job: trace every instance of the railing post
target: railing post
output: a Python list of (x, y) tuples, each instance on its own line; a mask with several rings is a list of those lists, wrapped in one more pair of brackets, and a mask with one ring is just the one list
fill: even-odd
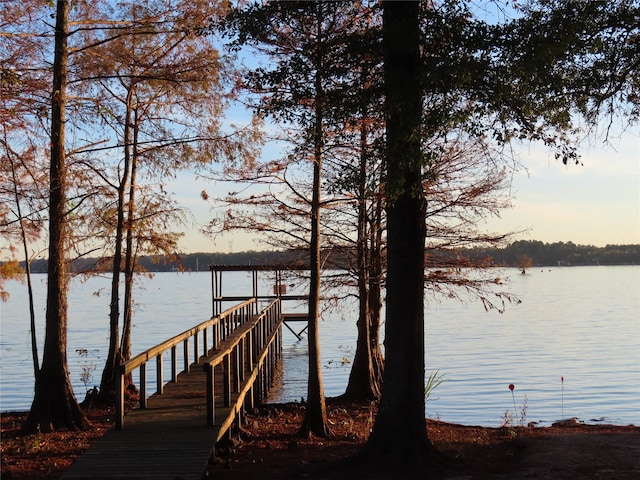
[(239, 350), (238, 354), (239, 360), (239, 374), (240, 374), (239, 378), (242, 383), (245, 379), (246, 362), (245, 364), (246, 356), (247, 338), (246, 334), (245, 334), (238, 346)]
[(159, 353), (156, 358), (156, 390), (158, 394), (163, 394), (164, 387), (163, 376), (163, 364), (162, 353)]
[(233, 361), (233, 392), (235, 393), (239, 392), (241, 372), (240, 371), (240, 356), (241, 358), (240, 349), (240, 342), (233, 349), (232, 353)]
[(185, 373), (189, 373), (190, 371), (189, 350), (189, 338), (186, 338), (183, 342), (183, 364), (184, 368), (183, 369)]
[(273, 376), (273, 369), (274, 365), (273, 356), (273, 342), (270, 342), (267, 347), (267, 359), (268, 363), (267, 376), (267, 391), (270, 387), (272, 382)]
[(196, 366), (199, 362), (199, 339), (198, 332), (194, 332), (196, 333), (193, 335), (194, 341), (194, 363)]
[(246, 363), (248, 371), (253, 371), (254, 361), (253, 354), (254, 356), (254, 351), (253, 340), (254, 336), (253, 333), (253, 329), (250, 329), (247, 333), (245, 347)]
[(225, 354), (223, 361), (223, 403), (225, 407), (230, 407), (231, 390), (230, 359), (230, 354)]
[(178, 376), (177, 367), (177, 349), (175, 345), (171, 347), (171, 380), (173, 383), (177, 383), (177, 374)]
[(147, 408), (147, 366), (146, 361), (145, 363), (141, 364), (139, 369), (140, 379), (140, 408)]
[(123, 426), (124, 418), (124, 397), (125, 391), (124, 387), (125, 377), (125, 364), (119, 364), (116, 369), (116, 420), (116, 430), (122, 430)]
[(206, 400), (207, 406), (207, 426), (215, 426), (215, 367), (211, 363), (207, 363), (205, 367), (206, 373), (206, 388), (207, 396)]
[(213, 324), (212, 335), (212, 348), (213, 350), (217, 349), (218, 346), (220, 341), (220, 320), (218, 317), (218, 320)]
[(264, 362), (262, 362), (259, 366), (258, 374), (256, 380), (256, 397), (257, 403), (258, 405), (262, 404), (263, 392), (263, 384), (262, 380), (264, 372)]
[(220, 341), (224, 341), (226, 339), (227, 335), (227, 330), (228, 314), (220, 319)]
[(208, 354), (208, 328), (205, 327), (203, 330), (203, 356), (205, 356), (205, 358)]

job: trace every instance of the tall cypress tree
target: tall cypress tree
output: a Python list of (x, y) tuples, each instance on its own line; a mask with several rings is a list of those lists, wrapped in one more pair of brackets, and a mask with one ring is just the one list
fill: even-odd
[(84, 429), (90, 426), (88, 419), (80, 408), (73, 392), (68, 369), (67, 354), (67, 300), (68, 280), (66, 260), (67, 222), (67, 171), (65, 153), (65, 117), (68, 55), (67, 41), (68, 35), (68, 16), (69, 6), (67, 0), (58, 0), (56, 11), (55, 40), (55, 52), (53, 68), (53, 87), (51, 105), (51, 151), (50, 174), (49, 241), (49, 257), (47, 282), (46, 326), (44, 352), (42, 365), (36, 376), (34, 400), (23, 429), (32, 432), (39, 431), (46, 432), (62, 429)]

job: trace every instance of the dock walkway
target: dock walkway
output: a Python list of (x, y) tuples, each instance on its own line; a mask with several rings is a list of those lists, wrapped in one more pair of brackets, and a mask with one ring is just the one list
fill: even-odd
[[(140, 402), (141, 408), (136, 408), (118, 420), (117, 412), (115, 425), (73, 464), (63, 476), (64, 480), (98, 479), (105, 480), (201, 480), (217, 442), (230, 432), (233, 425), (238, 422), (244, 407), (250, 407), (265, 398), (274, 376), (275, 366), (280, 357), (282, 320), (279, 301), (275, 301), (259, 314), (247, 314), (247, 306), (252, 306), (255, 300), (241, 304), (208, 321), (149, 350), (122, 365), (120, 370), (123, 376), (134, 366), (142, 368), (141, 378), (146, 378), (146, 363), (155, 361), (158, 372), (158, 391), (146, 399), (146, 380), (142, 380)], [(205, 355), (200, 355), (179, 374), (174, 371), (177, 364), (176, 344), (190, 340), (197, 344), (199, 335), (206, 339), (210, 328), (214, 329), (212, 349), (203, 341)], [(172, 350), (172, 380), (163, 385), (162, 352)], [(189, 350), (185, 344), (185, 359)], [(194, 352), (201, 350), (195, 346)]]
[(133, 409), (126, 417), (126, 428), (122, 430), (111, 429), (74, 463), (62, 478), (72, 480), (91, 479), (104, 480), (108, 479), (131, 480), (153, 479), (164, 480), (200, 480), (212, 453), (218, 433), (218, 427), (208, 427), (206, 423), (207, 415), (206, 392), (206, 374), (202, 366), (194, 366), (189, 373), (178, 374), (178, 382), (166, 384), (162, 396), (156, 393), (148, 398), (146, 409)]
[[(281, 266), (212, 266), (213, 317), (119, 365), (117, 384), (115, 425), (73, 464), (63, 476), (63, 480), (201, 480), (218, 441), (224, 437), (239, 420), (244, 408), (249, 408), (266, 398), (282, 348), (282, 324), (291, 329), (287, 322), (306, 322), (306, 315), (282, 313), (281, 300), (306, 301), (306, 296), (285, 295), (286, 288), (282, 280)], [(252, 271), (253, 297), (229, 297), (222, 294), (222, 271)], [(139, 372), (140, 407), (124, 415), (125, 378), (137, 368)], [(258, 271), (276, 271), (276, 283), (273, 296), (258, 296)], [(155, 363), (157, 392), (147, 398), (147, 367)], [(163, 355), (170, 355), (170, 380), (165, 385)], [(222, 312), (222, 305), (229, 302), (242, 302)], [(266, 301), (271, 303), (259, 313), (258, 304)], [(178, 373), (180, 362), (184, 371)]]

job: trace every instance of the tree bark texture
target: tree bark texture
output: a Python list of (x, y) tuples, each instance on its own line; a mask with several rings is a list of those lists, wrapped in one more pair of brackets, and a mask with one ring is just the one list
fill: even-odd
[(125, 200), (127, 187), (129, 183), (131, 166), (131, 157), (129, 153), (131, 141), (131, 115), (132, 91), (129, 87), (127, 91), (124, 137), (124, 160), (122, 170), (122, 176), (118, 185), (117, 194), (117, 218), (111, 285), (110, 312), (110, 331), (108, 355), (102, 375), (100, 387), (100, 400), (105, 401), (115, 399), (116, 383), (116, 368), (122, 360), (119, 325), (120, 313), (120, 278), (122, 269), (123, 251), (122, 245), (124, 240), (125, 222)]
[[(362, 115), (363, 121), (361, 126), (359, 175), (360, 181), (359, 185), (357, 255), (357, 266), (359, 310), (357, 324), (357, 340), (354, 358), (344, 398), (353, 401), (376, 401), (380, 399), (382, 379), (382, 357), (378, 343), (380, 338), (376, 335), (380, 327), (373, 322), (379, 322), (379, 316), (380, 306), (372, 299), (376, 296), (375, 285), (371, 280), (371, 276), (376, 275), (374, 259), (380, 254), (375, 248), (376, 232), (369, 228), (371, 224), (367, 217), (367, 185), (366, 181), (368, 168), (367, 155), (367, 134), (366, 121), (367, 115), (366, 108)], [(378, 307), (378, 313), (372, 310)]]
[(58, 0), (56, 16), (51, 123), (50, 197), (49, 218), (49, 255), (45, 337), (42, 366), (36, 376), (34, 399), (24, 427), (26, 431), (41, 431), (86, 429), (90, 423), (80, 408), (74, 395), (69, 375), (67, 359), (67, 289), (68, 285), (65, 259), (67, 218), (66, 213), (67, 205), (66, 192), (67, 186), (65, 150), (65, 115), (68, 50), (67, 46), (68, 28), (68, 12), (69, 6), (67, 0)]
[(324, 100), (322, 82), (323, 55), (322, 46), (322, 6), (320, 1), (317, 5), (317, 53), (315, 81), (315, 111), (312, 196), (311, 209), (310, 262), (310, 278), (308, 332), (309, 366), (307, 409), (301, 430), (307, 430), (319, 436), (329, 436), (328, 420), (324, 395), (318, 326), (320, 310), (321, 249), (320, 236), (321, 192), (321, 183), (323, 152), (323, 104)]
[(429, 470), (432, 448), (428, 440), (425, 421), (424, 384), (424, 302), (423, 295), (424, 273), (425, 215), (426, 207), (421, 183), (422, 161), (420, 141), (422, 98), (420, 79), (419, 30), (418, 20), (419, 2), (389, 2), (384, 2), (383, 31), (386, 130), (387, 140), (387, 176), (386, 180), (388, 257), (385, 338), (385, 361), (381, 402), (372, 433), (364, 450), (373, 458), (386, 462), (386, 466), (422, 475)]

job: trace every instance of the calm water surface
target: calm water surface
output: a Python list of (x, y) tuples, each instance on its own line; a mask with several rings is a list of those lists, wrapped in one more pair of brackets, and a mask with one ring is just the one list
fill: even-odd
[[(567, 267), (534, 269), (523, 276), (512, 270), (508, 288), (523, 301), (518, 304), (509, 304), (504, 314), (486, 312), (478, 302), (465, 304), (451, 299), (427, 301), (426, 322), (426, 373), (437, 371), (446, 379), (432, 394), (426, 409), (429, 417), (456, 423), (499, 426), (507, 410), (513, 411), (516, 402), (516, 422), (521, 419), (521, 408), (526, 405), (524, 420), (547, 424), (561, 418), (574, 417), (589, 423), (640, 424), (640, 267)], [(136, 293), (136, 307), (132, 340), (134, 355), (208, 318), (211, 313), (211, 285), (209, 272), (187, 274), (163, 273), (142, 281)], [(83, 400), (86, 389), (98, 384), (108, 345), (108, 278), (93, 278), (86, 282), (74, 280), (70, 291), (68, 353), (71, 378), (77, 397)], [(12, 297), (0, 306), (0, 411), (29, 409), (33, 395), (33, 374), (31, 365), (26, 286), (13, 282), (5, 285)], [(355, 343), (355, 304), (342, 301), (340, 312), (325, 312), (320, 325), (325, 394), (332, 397), (344, 393)], [(272, 394), (272, 401), (293, 401), (306, 396), (307, 345), (285, 329), (283, 373), (282, 383)], [(244, 273), (227, 273), (224, 278), (224, 295), (248, 294), (251, 287), (251, 276)], [(45, 275), (35, 275), (39, 341), (42, 346), (44, 327)], [(260, 292), (269, 292), (273, 278), (263, 278)], [(150, 368), (149, 388), (156, 382)], [(288, 304), (286, 311), (305, 308)], [(514, 398), (508, 388), (510, 383), (515, 385)], [(89, 372), (89, 379), (82, 380), (82, 371)], [(288, 293), (301, 293), (293, 286)]]

